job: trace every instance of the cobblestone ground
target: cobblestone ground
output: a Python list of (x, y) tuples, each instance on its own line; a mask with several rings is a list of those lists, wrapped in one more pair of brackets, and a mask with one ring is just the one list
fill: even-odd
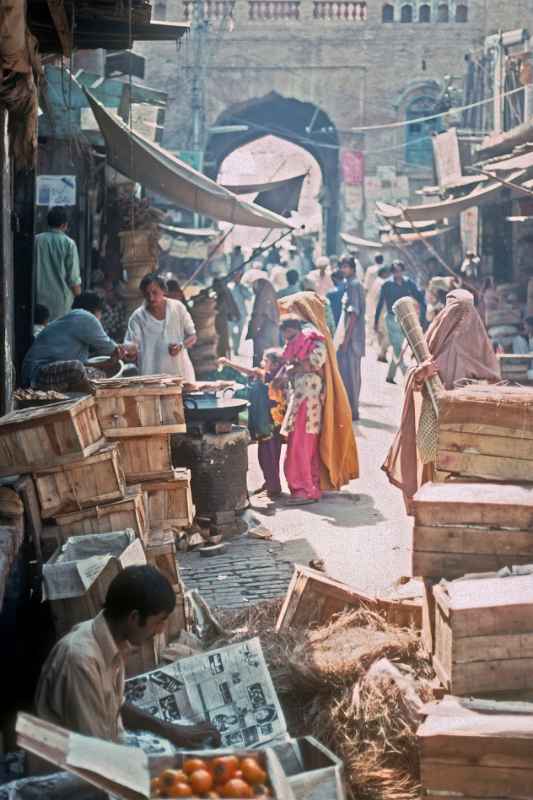
[[(251, 496), (252, 512), (273, 534), (272, 542), (261, 542), (246, 536), (227, 542), (226, 554), (206, 560), (195, 552), (178, 557), (185, 582), (189, 588), (198, 588), (211, 606), (242, 606), (254, 601), (284, 595), (295, 563), (307, 564), (311, 558), (323, 559), (328, 574), (368, 592), (387, 592), (399, 577), (410, 574), (409, 553), (410, 523), (405, 513), (400, 492), (391, 486), (380, 468), (391, 442), (400, 416), (402, 396), (401, 376), (397, 387), (385, 383), (386, 365), (376, 363), (375, 353), (371, 350), (363, 364), (363, 385), (360, 423), (354, 427), (357, 439), (361, 476), (338, 493), (327, 493), (319, 503), (301, 508), (284, 507), (282, 502), (272, 503), (261, 495)], [(249, 448), (248, 488), (251, 493), (262, 484), (262, 476), (258, 466), (256, 445)]]

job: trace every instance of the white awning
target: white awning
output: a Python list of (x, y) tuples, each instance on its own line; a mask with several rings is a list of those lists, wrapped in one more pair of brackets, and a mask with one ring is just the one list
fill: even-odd
[[(498, 195), (505, 187), (498, 181), (490, 181), (489, 183), (479, 185), (471, 192), (465, 196), (449, 199), (440, 203), (424, 204), (416, 206), (409, 206), (405, 208), (382, 203), (376, 203), (376, 208), (379, 214), (394, 223), (405, 220), (416, 222), (432, 220), (436, 221), (451, 217), (457, 216), (462, 212), (473, 207), (496, 201)], [(515, 172), (508, 176), (508, 182), (519, 182), (526, 174), (526, 169)], [(511, 190), (511, 195), (522, 196), (519, 190)]]
[(382, 245), (380, 242), (376, 242), (344, 233), (341, 233), (340, 236), (343, 242), (349, 246), (360, 248), (375, 249), (382, 249)]
[(221, 234), (221, 232), (213, 228), (184, 228), (160, 223), (157, 227), (173, 236), (179, 236), (193, 238), (213, 238)]
[(229, 184), (220, 184), (227, 190), (237, 195), (256, 194), (281, 188), (296, 179), (302, 179), (306, 177), (306, 172), (292, 177), (268, 182), (231, 185)]
[(169, 152), (135, 132), (130, 130), (117, 115), (104, 108), (88, 91), (84, 90), (106, 142), (108, 161), (113, 168), (149, 189), (163, 195), (180, 207), (185, 208), (216, 220), (225, 221), (233, 224), (271, 229), (282, 228), (294, 228), (293, 224), (277, 214), (245, 202), (184, 162), (177, 159)]

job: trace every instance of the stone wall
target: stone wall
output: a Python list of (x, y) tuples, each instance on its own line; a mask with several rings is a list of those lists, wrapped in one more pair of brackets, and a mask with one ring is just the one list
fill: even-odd
[[(385, 187), (405, 193), (404, 175), (409, 178), (409, 193), (433, 178), (430, 169), (406, 164), (405, 127), (367, 133), (364, 137), (350, 132), (353, 127), (404, 121), (408, 105), (419, 98), (437, 98), (445, 75), (453, 76), (455, 87), (462, 91), (465, 54), (480, 49), (485, 36), (498, 30), (532, 26), (533, 0), (451, 0), (447, 4), (437, 0), (342, 2), (319, 0), (205, 0), (205, 9), (210, 21), (202, 58), (204, 64), (206, 124), (212, 125), (227, 108), (273, 93), (315, 104), (329, 116), (338, 131), (341, 146), (365, 151), (365, 173), (371, 195), (375, 194), (386, 166)], [(156, 59), (153, 44), (136, 47), (147, 56), (147, 84), (166, 90), (170, 97), (165, 136), (167, 147), (190, 147), (190, 90), (194, 49), (191, 41), (183, 43), (177, 54), (175, 45), (159, 45)], [(353, 206), (353, 198), (363, 193), (351, 190), (345, 207), (349, 229), (367, 212)], [(166, 20), (184, 19), (187, 3), (169, 0), (166, 10)], [(392, 6), (395, 22), (383, 22), (383, 5)], [(414, 22), (399, 22), (409, 5)], [(436, 22), (447, 5), (450, 22)], [(313, 131), (308, 135), (316, 141), (321, 134)], [(429, 14), (432, 22), (419, 22)]]

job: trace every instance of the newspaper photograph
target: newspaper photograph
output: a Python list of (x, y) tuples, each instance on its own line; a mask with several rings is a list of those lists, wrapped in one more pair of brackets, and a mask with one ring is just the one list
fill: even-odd
[(251, 748), (264, 745), (275, 738), (286, 735), (286, 723), (263, 654), (259, 638), (187, 658), (126, 681), (126, 701), (140, 707), (144, 712), (169, 722), (206, 720), (211, 722), (221, 735), (223, 747)]

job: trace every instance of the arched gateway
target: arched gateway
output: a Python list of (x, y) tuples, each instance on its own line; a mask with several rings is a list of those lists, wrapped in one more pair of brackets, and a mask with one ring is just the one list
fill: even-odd
[(231, 152), (252, 141), (269, 134), (298, 144), (312, 154), (321, 168), (323, 183), (320, 200), (322, 204), (327, 253), (336, 253), (339, 218), (339, 150), (337, 131), (328, 115), (311, 103), (283, 97), (274, 91), (263, 97), (231, 106), (217, 118), (214, 127), (242, 125), (248, 129), (237, 132), (217, 133), (209, 136), (205, 156), (205, 172), (216, 180), (223, 161)]

